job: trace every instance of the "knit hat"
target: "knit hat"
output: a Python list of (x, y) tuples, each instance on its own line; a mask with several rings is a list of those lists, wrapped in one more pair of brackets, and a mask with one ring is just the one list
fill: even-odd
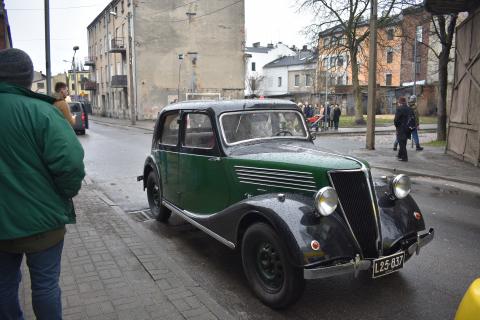
[(32, 84), (34, 72), (33, 69), (33, 64), (29, 56), (23, 51), (18, 49), (12, 48), (0, 50), (0, 82), (5, 82), (21, 86), (30, 89)]

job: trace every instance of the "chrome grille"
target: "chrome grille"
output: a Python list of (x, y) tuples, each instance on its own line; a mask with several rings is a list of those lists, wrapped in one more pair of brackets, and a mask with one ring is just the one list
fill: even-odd
[(333, 185), (336, 190), (339, 197), (339, 201), (344, 212), (345, 217), (351, 228), (361, 248), (365, 258), (374, 258), (378, 257), (377, 243), (378, 235), (378, 229), (374, 210), (372, 200), (371, 192), (366, 175), (363, 171), (335, 171), (329, 173)]
[(241, 166), (235, 166), (235, 171), (240, 183), (266, 186), (279, 188), (292, 189), (296, 190), (316, 192), (317, 188), (313, 176), (310, 172), (305, 172), (285, 170), (264, 168)]

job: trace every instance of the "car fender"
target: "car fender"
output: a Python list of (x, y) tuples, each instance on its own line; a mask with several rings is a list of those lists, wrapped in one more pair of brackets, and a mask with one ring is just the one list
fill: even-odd
[[(239, 247), (241, 243), (243, 234), (248, 227), (256, 222), (265, 222), (271, 225), (285, 243), (290, 256), (290, 260), (294, 265), (303, 267), (307, 265), (339, 260), (349, 260), (355, 257), (358, 251), (349, 231), (337, 211), (327, 217), (315, 215), (312, 198), (307, 196), (291, 194), (266, 194), (248, 198), (207, 219), (202, 219), (203, 225)], [(315, 239), (320, 244), (316, 250), (312, 249), (312, 243)]]
[(380, 220), (382, 237), (384, 254), (398, 250), (400, 243), (408, 238), (415, 239), (418, 232), (425, 230), (425, 223), (419, 207), (411, 195), (409, 195), (403, 199), (397, 199), (388, 194), (388, 187), (377, 188), (377, 198), (380, 216)]
[(146, 188), (146, 185), (149, 172), (153, 169), (156, 173), (159, 180), (160, 180), (160, 176), (158, 168), (156, 163), (152, 155), (148, 155), (144, 163), (143, 176), (143, 190), (147, 189)]

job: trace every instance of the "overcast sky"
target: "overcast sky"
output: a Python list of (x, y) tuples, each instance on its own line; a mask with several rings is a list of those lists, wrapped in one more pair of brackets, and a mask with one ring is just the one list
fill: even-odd
[[(78, 0), (74, 1), (60, 0), (50, 0), (50, 30), (52, 75), (69, 69), (73, 53), (73, 46), (78, 45), (80, 49), (76, 57), (83, 59), (88, 55), (87, 48), (87, 37), (86, 28), (110, 1), (106, 0)], [(280, 41), (289, 45), (303, 46), (307, 41), (300, 31), (312, 21), (307, 13), (297, 14), (296, 0), (245, 0), (247, 47), (254, 42), (261, 42), (263, 46), (269, 42), (275, 43)], [(22, 49), (30, 55), (34, 63), (35, 70), (45, 72), (45, 44), (43, 0), (4, 0), (8, 15), (14, 47)], [(233, 0), (223, 0), (227, 3)]]

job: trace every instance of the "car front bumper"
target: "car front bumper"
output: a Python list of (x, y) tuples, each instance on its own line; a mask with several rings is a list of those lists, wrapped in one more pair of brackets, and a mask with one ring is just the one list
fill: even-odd
[[(304, 268), (304, 279), (315, 279), (326, 278), (343, 274), (353, 273), (356, 277), (361, 270), (367, 270), (371, 268), (372, 264), (372, 260), (365, 259), (361, 259), (358, 254), (354, 259), (346, 263), (326, 267), (310, 268)], [(417, 241), (411, 245), (405, 250), (409, 255), (413, 255), (413, 253), (419, 254), (421, 248), (423, 247), (433, 240), (434, 236), (434, 229), (430, 227), (430, 230), (426, 233), (417, 235)]]

